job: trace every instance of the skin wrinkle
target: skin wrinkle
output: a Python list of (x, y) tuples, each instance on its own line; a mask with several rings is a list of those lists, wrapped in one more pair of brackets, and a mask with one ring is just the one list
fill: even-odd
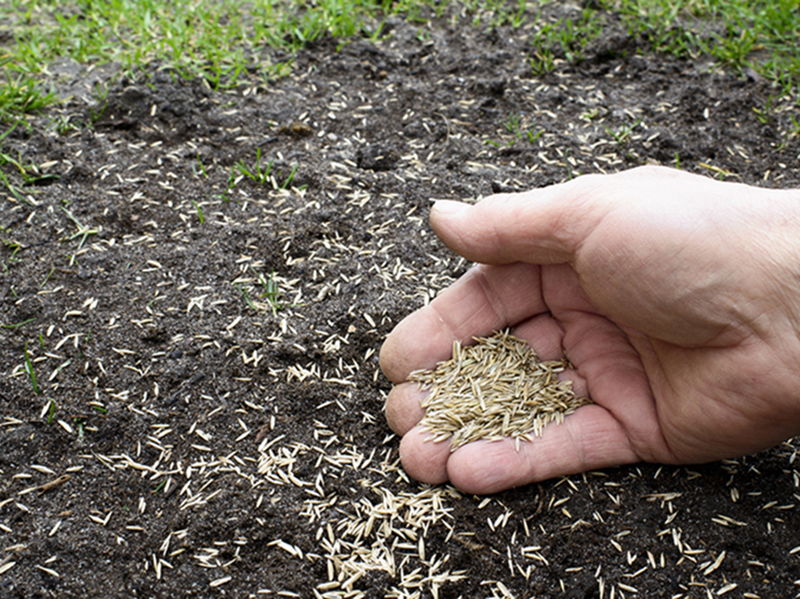
[(455, 338), (455, 333), (452, 326), (449, 324), (448, 319), (445, 313), (439, 310), (438, 305), (433, 302), (429, 305), (434, 312), (437, 317), (437, 322), (446, 329), (444, 334), (451, 339)]
[(502, 249), (508, 246), (508, 244), (504, 242), (505, 232), (502, 227), (499, 227), (498, 224), (493, 222), (493, 225), (491, 231), (492, 242), (502, 256), (500, 263), (505, 264), (514, 262), (517, 260), (512, 257), (506, 257)]
[(580, 470), (585, 470), (588, 463), (585, 449), (584, 438), (581, 436), (580, 438), (576, 438), (570, 421), (566, 420), (562, 425), (566, 425), (564, 430), (569, 440), (569, 446), (573, 447), (577, 456), (577, 462), (579, 465)]
[[(654, 431), (638, 431), (636, 427), (629, 426), (625, 419), (614, 416), (618, 423), (625, 430), (628, 446), (641, 460), (650, 461), (661, 457), (659, 451), (646, 450), (647, 444), (652, 444)], [(604, 371), (594, 377), (594, 387), (610, 376), (620, 379), (620, 372), (624, 369), (620, 368), (614, 371)], [(667, 450), (670, 456), (675, 457), (662, 433), (659, 429), (655, 433), (659, 438), (659, 446)], [(640, 369), (636, 369), (631, 366), (623, 368), (636, 378), (641, 378), (645, 366), (639, 361)], [(653, 398), (653, 392), (648, 383), (650, 401), (647, 412), (657, 413), (657, 407)], [(589, 385), (590, 395), (592, 395), (591, 391), (592, 385)], [(638, 352), (636, 358), (640, 360)]]
[[(503, 297), (499, 296), (492, 288), (487, 281), (486, 275), (481, 266), (475, 267), (475, 278), (495, 317), (495, 322), (508, 322), (506, 315), (508, 311)], [(498, 305), (500, 308), (498, 311)]]

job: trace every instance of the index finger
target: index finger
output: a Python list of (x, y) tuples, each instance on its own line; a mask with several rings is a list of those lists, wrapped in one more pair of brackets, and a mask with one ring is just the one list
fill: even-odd
[(548, 310), (542, 295), (541, 267), (533, 264), (515, 263), (501, 266), (481, 265), (473, 267), (454, 284), (426, 306), (409, 315), (396, 326), (381, 348), (380, 365), (387, 378), (394, 383), (405, 381), (410, 372), (419, 369), (432, 369), (438, 362), (448, 359), (451, 355), (453, 342), (457, 340), (467, 346), (475, 336), (485, 336)]

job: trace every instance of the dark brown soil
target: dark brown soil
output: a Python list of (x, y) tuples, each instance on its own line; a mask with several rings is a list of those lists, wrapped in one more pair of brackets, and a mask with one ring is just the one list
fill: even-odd
[[(378, 370), (377, 351), (393, 325), (469, 267), (442, 247), (426, 227), (431, 198), (475, 199), (487, 194), (546, 185), (586, 173), (611, 172), (650, 162), (762, 186), (800, 186), (800, 139), (786, 135), (797, 106), (773, 98), (768, 115), (758, 114), (777, 93), (768, 83), (649, 53), (643, 43), (612, 27), (588, 48), (586, 60), (537, 78), (531, 74), (525, 30), (474, 28), (468, 15), (419, 26), (391, 20), (392, 35), (383, 43), (322, 41), (297, 55), (292, 77), (227, 93), (213, 93), (203, 81), (184, 81), (156, 65), (139, 79), (112, 82), (105, 107), (88, 103), (95, 75), (66, 64), (59, 83), (74, 99), (18, 128), (4, 142), (4, 151), (60, 177), (26, 189), (30, 203), (0, 199), (3, 271), (0, 280), (0, 549), (0, 597), (569, 597), (791, 597), (800, 592), (800, 480), (796, 441), (745, 459), (690, 468), (635, 465), (518, 489), (485, 500), (407, 481), (397, 463), (397, 440), (384, 423), (381, 406), (389, 385)], [(242, 176), (235, 163), (255, 164), (258, 150), (271, 175), (264, 184)], [(25, 368), (26, 350), (36, 377), (38, 395)]]

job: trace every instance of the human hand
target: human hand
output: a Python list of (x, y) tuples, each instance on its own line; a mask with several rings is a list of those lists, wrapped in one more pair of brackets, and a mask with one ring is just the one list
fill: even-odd
[[(613, 175), (586, 175), (567, 183), (519, 194), (491, 196), (472, 206), (455, 202), (436, 202), (431, 212), (431, 226), (447, 247), (478, 264), (428, 305), (405, 318), (386, 339), (380, 358), (383, 371), (394, 384), (386, 405), (388, 423), (402, 438), (400, 453), (404, 469), (417, 480), (430, 483), (450, 482), (467, 493), (490, 493), (552, 477), (640, 461), (674, 464), (701, 463), (756, 452), (800, 433), (800, 192), (763, 189), (718, 181), (661, 167), (643, 167)], [(420, 405), (424, 392), (406, 378), (413, 369), (429, 369), (449, 357), (454, 339), (465, 345), (504, 327), (529, 343), (543, 361), (567, 355), (575, 369), (562, 374), (573, 381), (576, 394), (589, 396), (595, 403), (581, 407), (561, 424), (550, 423), (539, 437), (516, 448), (513, 440), (472, 442), (451, 453), (448, 443), (432, 443), (418, 425), (424, 413)]]

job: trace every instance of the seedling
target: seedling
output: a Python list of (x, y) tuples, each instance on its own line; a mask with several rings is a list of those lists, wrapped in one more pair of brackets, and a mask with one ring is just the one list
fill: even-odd
[(51, 127), (55, 129), (60, 135), (64, 136), (75, 131), (79, 131), (79, 127), (71, 122), (71, 115), (57, 115), (51, 122)]
[(53, 420), (56, 409), (56, 403), (52, 398), (48, 398), (47, 401), (43, 407), (40, 417), (44, 419), (46, 415), (47, 417), (46, 424), (50, 424)]
[[(62, 239), (62, 241), (70, 241), (81, 236), (81, 240), (78, 247), (78, 251), (82, 248), (86, 240), (89, 235), (97, 234), (98, 230), (94, 229), (90, 229), (82, 224), (68, 209), (62, 206), (61, 209), (75, 224), (78, 228), (78, 230), (67, 238)], [(70, 258), (70, 267), (75, 263), (75, 253)]]
[[(235, 165), (241, 174), (249, 178), (259, 184), (266, 184), (269, 180), (271, 170), (274, 160), (270, 160), (266, 166), (261, 166), (261, 149), (258, 147), (256, 155), (256, 161), (253, 165), (248, 167), (241, 159)], [(229, 179), (229, 189), (231, 187)]]
[(539, 139), (539, 138), (544, 132), (544, 130), (539, 130), (538, 132), (534, 133), (533, 129), (531, 129), (527, 131), (527, 136), (530, 143), (532, 144)]
[(763, 110), (756, 107), (753, 107), (752, 109), (760, 123), (764, 124), (768, 124), (771, 119), (770, 115), (770, 111), (772, 99), (772, 95), (770, 95)]
[(269, 304), (274, 316), (280, 310), (287, 306), (282, 299), (284, 294), (278, 290), (278, 285), (275, 279), (275, 272), (273, 268), (268, 279), (250, 267), (251, 271), (257, 276), (259, 282), (264, 290), (264, 293), (260, 294), (260, 297), (265, 298)]
[(509, 113), (505, 122), (504, 125), (508, 132), (518, 138), (521, 138), (521, 117), (519, 113)]
[(6, 239), (7, 240), (3, 240), (3, 244), (12, 252), (10, 257), (8, 258), (8, 262), (20, 262), (22, 258), (17, 258), (17, 254), (24, 248), (21, 244), (15, 241)]
[[(19, 174), (22, 177), (23, 185), (32, 185), (39, 184), (46, 181), (58, 178), (57, 175), (42, 173), (37, 165), (33, 164), (23, 164), (20, 157), (16, 158), (5, 152), (0, 151), (0, 167), (7, 165), (11, 165)], [(23, 195), (21, 188), (12, 182), (8, 174), (0, 169), (0, 181), (13, 197), (22, 203), (31, 204), (30, 200)], [(16, 123), (0, 136), (0, 144), (16, 129)], [(0, 105), (0, 117), (2, 108)]]
[(239, 291), (242, 295), (249, 307), (256, 311), (257, 311), (257, 307), (253, 303), (249, 296), (248, 291), (237, 284), (234, 284)]
[(281, 186), (281, 189), (287, 189), (292, 183), (299, 166), (296, 162), (293, 166), (291, 171), (288, 177)]
[(195, 208), (199, 219), (200, 225), (204, 225), (204, 218), (202, 210), (198, 203), (194, 200), (192, 199), (191, 201)]
[(43, 287), (51, 278), (55, 270), (55, 267), (51, 267), (51, 269), (46, 277), (42, 282), (39, 287)]
[(36, 321), (36, 318), (31, 318), (26, 320), (19, 323), (13, 324), (6, 324), (0, 325), (0, 327), (1, 327), (5, 329), (15, 329), (23, 326), (32, 322)]
[(582, 118), (588, 121), (591, 121), (597, 117), (600, 113), (600, 109), (598, 108), (593, 108), (582, 114), (581, 117)]
[(94, 125), (101, 119), (108, 106), (107, 96), (108, 94), (108, 88), (103, 86), (99, 82), (95, 86), (95, 96), (97, 100), (97, 105), (89, 108), (89, 116), (91, 124)]
[[(206, 169), (201, 159), (199, 153), (196, 158), (197, 166), (199, 168), (199, 172), (204, 178), (208, 178), (208, 174)], [(198, 172), (193, 165), (193, 170), (195, 175), (198, 176)]]
[(535, 76), (541, 76), (553, 71), (555, 68), (555, 58), (552, 51), (546, 48), (541, 48), (533, 52), (533, 56), (530, 60), (530, 64), (532, 71)]
[(605, 125), (602, 125), (606, 132), (614, 138), (618, 145), (623, 146), (635, 128), (644, 120), (640, 117), (636, 122), (631, 125), (624, 124), (619, 131), (614, 131)]
[(37, 384), (36, 376), (34, 370), (33, 365), (28, 352), (28, 345), (26, 341), (24, 348), (24, 369), (28, 375), (30, 381), (34, 392), (36, 395), (40, 395), (40, 390)]
[(781, 151), (788, 145), (789, 141), (795, 137), (800, 136), (800, 124), (797, 119), (793, 116), (789, 115), (792, 125), (788, 130), (784, 132), (782, 136), (781, 143), (776, 147), (776, 151)]

